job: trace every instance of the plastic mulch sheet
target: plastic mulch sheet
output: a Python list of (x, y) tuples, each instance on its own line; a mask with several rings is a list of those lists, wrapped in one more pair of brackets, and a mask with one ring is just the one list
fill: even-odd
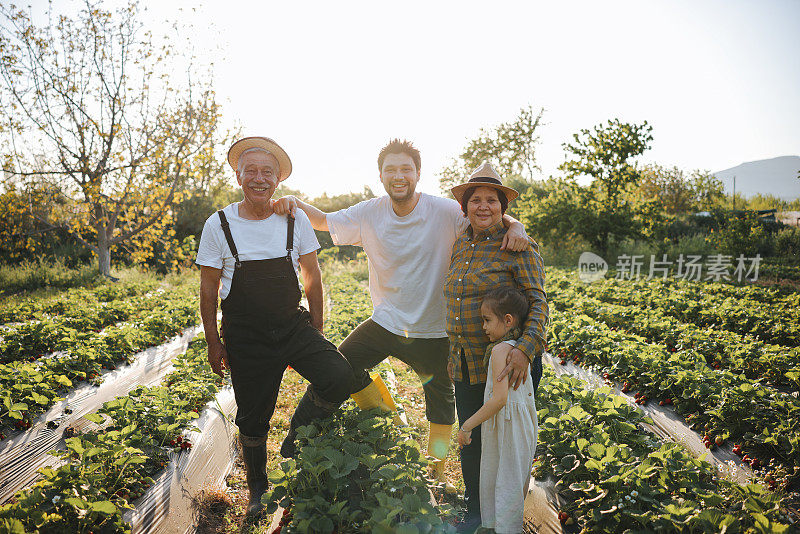
[(188, 452), (170, 453), (170, 461), (155, 483), (135, 504), (135, 509), (124, 513), (124, 520), (132, 525), (133, 534), (179, 534), (193, 531), (196, 521), (194, 513), (193, 500), (202, 489), (220, 487), (233, 466), (236, 453), (236, 441), (237, 431), (233, 422), (236, 406), (232, 388), (226, 387), (217, 394), (216, 399), (208, 404), (196, 421), (196, 426), (201, 432), (184, 432), (183, 436), (192, 442), (192, 447)]
[[(685, 446), (690, 453), (697, 457), (706, 455), (704, 459), (716, 468), (719, 475), (740, 484), (745, 484), (750, 482), (752, 478), (752, 470), (747, 466), (741, 463), (739, 458), (733, 453), (730, 443), (711, 451), (704, 446), (702, 437), (689, 427), (682, 418), (671, 407), (663, 407), (652, 401), (645, 405), (637, 407), (653, 420), (654, 424), (649, 429), (659, 437), (672, 440)], [(613, 393), (625, 399), (631, 404), (635, 404), (635, 399), (633, 395), (622, 392), (616, 385), (607, 383), (599, 376), (591, 370), (575, 365), (569, 359), (565, 365), (561, 365), (559, 360), (546, 353), (543, 357), (543, 363), (547, 363), (553, 367), (557, 376), (568, 374), (585, 381), (590, 388), (597, 388), (605, 386), (610, 387)]]
[(524, 526), (525, 532), (546, 533), (563, 533), (562, 526), (558, 518), (558, 512), (556, 508), (559, 499), (553, 479), (541, 481), (531, 479), (527, 495), (524, 502)]
[[(671, 409), (651, 402), (645, 405), (637, 407), (653, 420), (654, 424), (647, 427), (659, 437), (681, 443), (694, 455), (699, 457), (705, 454), (705, 460), (715, 466), (719, 475), (741, 484), (748, 483), (753, 476), (750, 468), (740, 463), (728, 444), (711, 452), (703, 444), (702, 437), (686, 425), (682, 418)], [(559, 498), (552, 480), (540, 481), (532, 478), (525, 501), (525, 532), (561, 533), (563, 530), (557, 515), (557, 509)], [(543, 363), (548, 364), (554, 369), (556, 376), (568, 375), (584, 380), (589, 388), (609, 387), (613, 393), (625, 399), (631, 404), (635, 404), (635, 396), (624, 393), (616, 386), (605, 381), (591, 370), (575, 365), (570, 360), (564, 365), (546, 352), (543, 356)]]
[[(82, 416), (97, 411), (105, 402), (126, 394), (136, 387), (157, 384), (171, 369), (173, 357), (185, 351), (189, 342), (203, 329), (200, 325), (185, 330), (183, 334), (162, 345), (149, 348), (136, 355), (133, 363), (102, 374), (103, 382), (98, 386), (85, 384), (74, 390), (39, 417), (28, 431), (10, 438), (0, 444), (0, 503), (8, 501), (17, 491), (32, 484), (39, 476), (37, 469), (56, 465), (60, 460), (47, 452), (64, 447), (64, 430), (69, 427), (79, 431), (98, 428)], [(57, 424), (56, 428), (48, 428), (48, 422)]]

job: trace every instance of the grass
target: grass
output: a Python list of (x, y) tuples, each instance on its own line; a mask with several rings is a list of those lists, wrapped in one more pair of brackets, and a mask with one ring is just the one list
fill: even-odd
[(76, 268), (71, 268), (61, 261), (51, 261), (41, 260), (27, 261), (17, 265), (0, 265), (0, 296), (15, 294), (24, 291), (40, 291), (47, 292), (56, 289), (63, 289), (80, 286), (93, 285), (99, 281), (99, 273), (96, 263), (83, 265)]

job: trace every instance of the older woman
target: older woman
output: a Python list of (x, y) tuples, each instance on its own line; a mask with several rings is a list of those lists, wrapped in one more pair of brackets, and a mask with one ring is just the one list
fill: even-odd
[[(455, 385), (456, 405), (459, 424), (463, 423), (482, 406), (487, 372), (483, 359), (489, 340), (483, 330), (480, 306), (484, 295), (491, 289), (505, 286), (518, 288), (526, 295), (530, 307), (516, 347), (510, 354), (508, 365), (497, 381), (508, 375), (511, 386), (515, 388), (528, 377), (528, 365), (533, 361), (535, 385), (541, 375), (541, 354), (544, 349), (548, 311), (544, 286), (544, 270), (537, 244), (532, 241), (527, 249), (518, 253), (500, 249), (506, 229), (501, 221), (509, 201), (519, 196), (516, 190), (503, 186), (500, 178), (487, 161), (470, 175), (470, 180), (451, 189), (471, 225), (454, 244), (444, 291), (447, 303), (447, 333), (450, 340), (449, 368)], [(466, 491), (467, 515), (459, 530), (470, 531), (480, 525), (479, 479), (481, 447), (480, 431), (472, 433), (472, 442), (461, 449), (461, 462)]]

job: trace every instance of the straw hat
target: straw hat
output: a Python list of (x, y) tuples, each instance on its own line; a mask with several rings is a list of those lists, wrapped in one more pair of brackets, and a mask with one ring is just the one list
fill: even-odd
[(287, 154), (276, 142), (269, 138), (265, 137), (245, 137), (235, 142), (230, 148), (227, 155), (227, 159), (232, 168), (236, 171), (238, 167), (238, 162), (239, 158), (243, 152), (251, 148), (259, 148), (268, 152), (274, 156), (278, 162), (280, 171), (278, 176), (279, 181), (283, 181), (291, 174), (292, 168), (291, 160)]
[(488, 161), (484, 161), (480, 166), (473, 171), (469, 178), (468, 182), (460, 184), (452, 188), (451, 191), (455, 198), (460, 203), (463, 195), (468, 188), (477, 186), (493, 188), (503, 192), (506, 196), (509, 202), (518, 197), (519, 193), (512, 188), (503, 185), (500, 177)]

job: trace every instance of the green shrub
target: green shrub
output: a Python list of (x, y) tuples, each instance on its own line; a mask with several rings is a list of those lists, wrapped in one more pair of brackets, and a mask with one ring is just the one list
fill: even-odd
[(778, 232), (775, 239), (775, 254), (783, 259), (788, 260), (791, 264), (800, 265), (800, 227), (789, 227)]
[(759, 254), (763, 257), (771, 255), (774, 248), (774, 236), (766, 230), (759, 220), (757, 214), (750, 212), (729, 215), (717, 230), (713, 230), (706, 239), (717, 249), (717, 253), (735, 256), (742, 254), (746, 257), (753, 257)]

